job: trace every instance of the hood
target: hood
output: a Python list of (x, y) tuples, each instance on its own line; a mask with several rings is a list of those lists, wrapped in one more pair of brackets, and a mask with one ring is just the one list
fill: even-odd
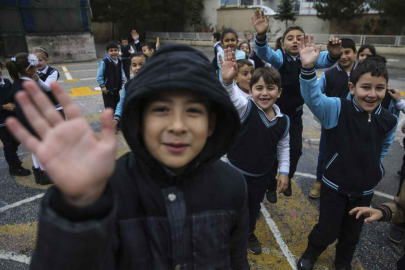
[(174, 184), (178, 184), (184, 179), (202, 169), (228, 152), (236, 140), (240, 125), (239, 116), (227, 92), (220, 82), (210, 61), (205, 57), (203, 53), (189, 46), (174, 44), (168, 44), (163, 46), (149, 59), (126, 89), (126, 94), (122, 116), (122, 132), (129, 146), (135, 155), (137, 163), (142, 163), (141, 169), (149, 174), (159, 175), (160, 181), (167, 182), (166, 176), (174, 177), (166, 168), (151, 156), (143, 142), (142, 129), (142, 105), (146, 99), (163, 91), (188, 90), (207, 98), (212, 103), (212, 111), (216, 112), (217, 120), (215, 130), (212, 136), (208, 138), (206, 144), (200, 154), (189, 163), (181, 175), (175, 175)]

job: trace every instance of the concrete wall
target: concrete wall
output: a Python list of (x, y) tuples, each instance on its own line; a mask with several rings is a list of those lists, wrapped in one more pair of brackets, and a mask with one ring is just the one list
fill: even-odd
[(217, 9), (221, 8), (220, 7), (220, 1), (218, 0), (204, 0), (204, 10), (202, 16), (208, 26), (211, 24), (211, 27), (214, 27), (214, 31), (217, 31)]
[(130, 31), (126, 33), (122, 31), (124, 31), (124, 29), (121, 24), (115, 23), (114, 26), (114, 37), (112, 32), (113, 28), (112, 27), (112, 23), (108, 22), (103, 23), (97, 22), (93, 22), (92, 25), (93, 33), (95, 42), (97, 43), (101, 42), (105, 42), (105, 43), (111, 40), (116, 39), (120, 40), (120, 38), (124, 36), (129, 37), (130, 35)]
[(77, 33), (79, 34), (63, 35), (27, 35), (26, 38), (28, 49), (31, 53), (34, 47), (41, 46), (45, 47), (49, 51), (51, 64), (52, 63), (90, 61), (96, 59), (96, 52), (95, 48), (94, 37), (89, 33)]
[[(254, 32), (255, 30), (251, 21), (252, 16), (254, 11), (251, 9), (220, 9), (216, 11), (218, 12), (217, 25), (219, 30), (230, 27), (234, 29), (238, 32), (250, 31)], [(329, 34), (329, 21), (324, 21), (320, 19), (313, 15), (297, 15), (294, 25), (298, 25), (302, 27), (305, 31), (309, 33), (324, 34)], [(271, 16), (270, 21), (270, 33), (282, 33), (286, 30), (285, 22), (275, 20), (273, 16)], [(292, 25), (292, 22), (288, 22), (288, 26)]]

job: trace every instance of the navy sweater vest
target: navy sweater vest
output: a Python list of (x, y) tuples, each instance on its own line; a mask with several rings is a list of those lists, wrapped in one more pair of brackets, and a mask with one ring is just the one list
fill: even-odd
[(288, 134), (289, 128), (289, 120), (288, 116), (279, 117), (270, 122), (264, 112), (257, 107), (252, 100), (249, 100), (248, 107), (244, 115), (241, 120), (241, 127), (237, 141), (229, 152), (227, 156), (230, 163), (237, 168), (244, 174), (250, 176), (258, 176), (263, 175), (271, 170), (277, 158), (277, 143)]
[(126, 46), (121, 45), (122, 60), (123, 59), (129, 59), (131, 57), (131, 53), (129, 52), (130, 48), (130, 45), (126, 45)]
[(3, 109), (3, 107), (2, 106), (7, 104), (10, 103), (9, 97), (12, 91), (12, 83), (7, 79), (5, 79), (3, 78), (5, 84), (2, 86), (0, 86), (0, 127), (3, 126), (4, 123), (7, 117), (11, 116), (15, 116), (15, 113), (11, 111)]
[(351, 100), (341, 99), (341, 109), (337, 126), (331, 129), (326, 129), (326, 149), (323, 181), (330, 187), (347, 196), (359, 197), (373, 194), (375, 187), (385, 174), (384, 169), (380, 161), (383, 142), (386, 135), (396, 126), (397, 118), (386, 110), (380, 106), (373, 112), (369, 114), (361, 109)]
[(336, 67), (329, 69), (325, 71), (326, 87), (325, 95), (329, 97), (333, 97), (346, 98), (350, 90), (348, 86), (348, 85), (350, 78), (345, 70)]
[[(55, 69), (49, 66), (48, 65), (48, 69), (46, 73), (47, 74), (39, 74), (39, 78), (43, 81), (45, 82), (49, 75), (55, 71), (57, 72), (57, 79), (59, 79), (60, 75), (58, 71)], [(48, 97), (55, 106), (59, 105), (59, 103), (53, 94), (52, 91), (47, 91), (49, 92), (45, 92)]]
[(301, 110), (304, 104), (304, 100), (301, 95), (300, 90), (300, 85), (299, 78), (301, 71), (301, 62), (300, 57), (297, 57), (295, 61), (291, 56), (288, 55), (283, 52), (283, 63), (282, 67), (278, 70), (281, 76), (281, 81), (282, 93), (279, 99), (277, 99), (276, 103), (279, 107), (282, 113), (286, 114), (290, 116), (294, 113)]
[(111, 92), (115, 92), (120, 90), (122, 86), (122, 64), (120, 59), (118, 59), (118, 63), (117, 65), (109, 60), (108, 58), (107, 58), (103, 60), (105, 64), (105, 69), (104, 73), (105, 83), (107, 90)]

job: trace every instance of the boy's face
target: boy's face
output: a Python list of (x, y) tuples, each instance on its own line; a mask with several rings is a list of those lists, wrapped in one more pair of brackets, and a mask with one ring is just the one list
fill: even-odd
[(134, 76), (136, 76), (139, 71), (143, 65), (144, 65), (146, 60), (145, 59), (143, 56), (139, 56), (135, 57), (132, 57), (131, 62), (131, 70)]
[(241, 45), (240, 50), (246, 52), (244, 53), (248, 56), (250, 55), (250, 51), (249, 47), (247, 43), (245, 43)]
[(47, 61), (44, 57), (42, 53), (36, 53), (34, 54), (38, 59), (38, 65), (36, 66), (39, 71), (41, 71), (45, 69), (47, 65)]
[(211, 40), (214, 45), (217, 41), (217, 40), (213, 35)]
[(121, 44), (124, 46), (128, 45), (128, 40), (123, 40), (122, 39)]
[(298, 30), (292, 30), (286, 34), (283, 43), (282, 41), (282, 45), (287, 53), (291, 55), (296, 56), (299, 54), (298, 47), (298, 42), (304, 35), (302, 31)]
[(359, 54), (358, 59), (359, 63), (362, 63), (369, 55), (373, 55), (372, 54), (368, 48), (365, 49)]
[(266, 112), (270, 109), (272, 109), (273, 104), (274, 104), (279, 97), (280, 97), (282, 90), (277, 87), (279, 86), (272, 84), (266, 85), (265, 81), (261, 77), (260, 80), (252, 86), (252, 88), (250, 91), (250, 95), (258, 106), (264, 110)]
[(143, 46), (142, 48), (142, 52), (148, 56), (148, 58), (150, 58), (154, 52), (154, 49), (149, 49), (148, 46)]
[(241, 90), (248, 94), (249, 94), (250, 86), (250, 82), (253, 71), (253, 66), (251, 66), (245, 65), (238, 69), (238, 73), (236, 77), (234, 79), (235, 81), (238, 85)]
[(107, 51), (108, 55), (113, 59), (116, 60), (119, 52), (120, 51), (116, 48), (109, 48)]
[(353, 51), (353, 49), (351, 48), (342, 48), (341, 57), (340, 55), (339, 61), (339, 65), (343, 68), (350, 68), (354, 65), (354, 61), (357, 55), (357, 51)]
[(216, 120), (216, 115), (209, 112), (201, 97), (188, 91), (177, 91), (173, 92), (160, 93), (150, 101), (143, 111), (143, 136), (146, 147), (153, 157), (166, 166), (177, 172), (179, 172), (201, 152), (208, 138), (213, 134)]
[(366, 73), (359, 78), (358, 82), (354, 86), (350, 81), (349, 85), (350, 91), (359, 107), (367, 112), (371, 112), (375, 110), (379, 105), (382, 101), (384, 99), (387, 87), (387, 80), (383, 77), (377, 77), (371, 76), (371, 72)]
[(231, 48), (233, 52), (234, 51), (236, 50), (238, 43), (238, 41), (234, 33), (227, 33), (223, 38), (221, 44), (224, 49), (229, 48)]

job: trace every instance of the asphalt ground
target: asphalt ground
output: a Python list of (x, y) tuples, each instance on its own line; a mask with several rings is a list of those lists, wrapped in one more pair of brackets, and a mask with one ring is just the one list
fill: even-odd
[[(303, 119), (304, 124), (303, 141), (304, 145), (303, 154), (299, 163), (297, 173), (293, 180), (293, 196), (289, 198), (279, 195), (277, 204), (270, 204), (264, 198), (261, 216), (257, 226), (257, 235), (263, 246), (263, 254), (256, 256), (248, 254), (249, 259), (252, 269), (293, 269), (294, 262), (302, 254), (306, 247), (308, 234), (317, 222), (319, 210), (319, 201), (308, 198), (308, 193), (313, 182), (317, 163), (318, 148), (320, 133), (320, 126), (306, 106)], [(41, 197), (48, 187), (36, 185), (32, 175), (27, 177), (10, 177), (8, 171), (3, 152), (0, 153), (0, 269), (5, 270), (28, 269), (29, 261), (35, 247), (39, 207)], [(100, 90), (95, 90), (98, 86), (95, 78), (98, 66), (98, 61), (93, 62), (54, 64), (61, 74), (59, 81), (79, 105), (83, 114), (96, 132), (101, 130), (99, 119), (100, 113), (104, 108)], [(383, 223), (365, 224), (355, 256), (352, 269), (396, 269), (395, 262), (403, 255), (403, 245), (392, 244), (387, 238), (391, 224)], [(400, 169), (404, 152), (401, 142), (404, 135), (397, 131), (395, 140), (383, 164), (387, 173), (375, 190), (379, 192), (373, 198), (373, 206), (392, 200), (392, 196), (396, 194), (399, 183), (399, 177), (396, 172)], [(334, 246), (330, 246), (317, 262), (316, 269), (333, 269), (334, 252)], [(404, 90), (405, 70), (390, 68), (390, 86)], [(31, 154), (21, 146), (18, 152), (26, 169), (32, 166)], [(117, 134), (118, 150), (117, 157), (130, 150), (121, 134)], [(210, 60), (213, 56), (212, 48), (200, 48)], [(8, 76), (6, 70), (3, 75)]]

